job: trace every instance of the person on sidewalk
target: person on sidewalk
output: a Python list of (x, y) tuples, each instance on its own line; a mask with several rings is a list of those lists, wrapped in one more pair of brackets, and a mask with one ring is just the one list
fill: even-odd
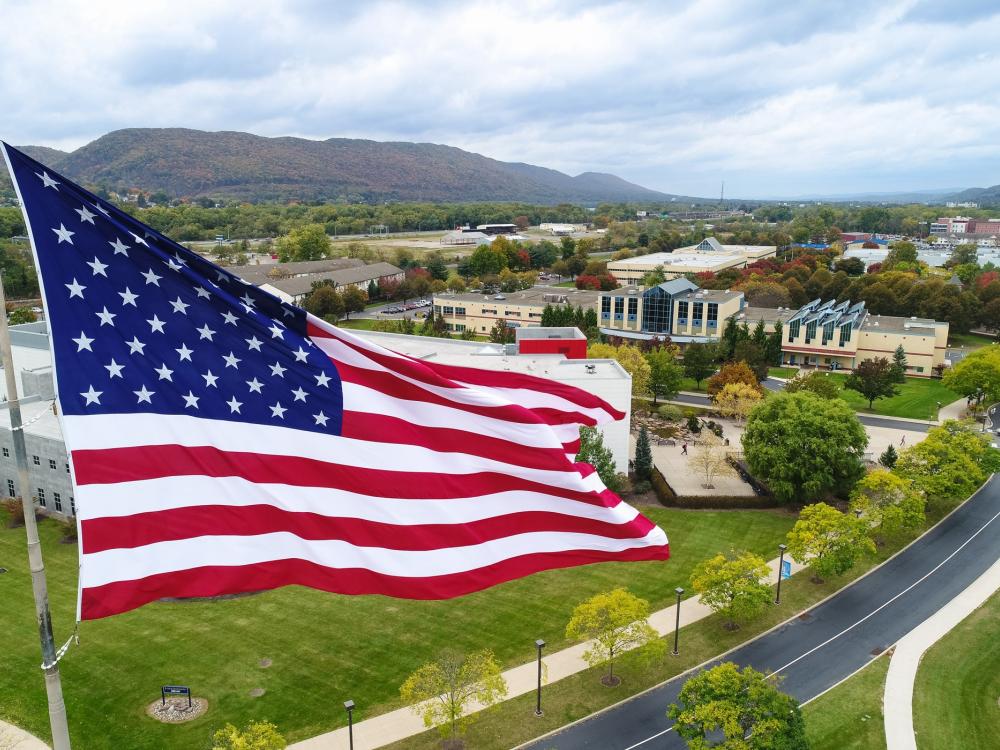
[(685, 442), (682, 446), (682, 450), (681, 455), (688, 455), (688, 446)]
[(900, 442), (900, 446), (904, 446), (905, 444), (905, 436), (904, 434), (901, 438)]

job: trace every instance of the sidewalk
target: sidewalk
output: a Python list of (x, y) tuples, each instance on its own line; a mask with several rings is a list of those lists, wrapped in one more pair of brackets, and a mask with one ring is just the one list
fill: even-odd
[(4, 750), (49, 750), (48, 746), (38, 738), (17, 727), (0, 719), (0, 747)]
[(926, 651), (981, 605), (995, 592), (1000, 589), (1000, 559), (983, 574), (941, 609), (901, 639), (897, 644), (891, 658), (886, 680), (883, 703), (887, 750), (916, 750), (917, 746), (914, 732), (912, 703), (914, 684), (921, 658)]
[[(372, 750), (427, 730), (422, 721), (410, 708), (401, 708), (354, 724), (354, 746), (356, 750)], [(589, 668), (582, 655), (590, 647), (590, 642), (584, 642), (542, 657), (547, 671), (547, 685)], [(537, 662), (533, 660), (503, 673), (508, 689), (508, 699), (534, 691), (537, 684)], [(348, 731), (346, 726), (336, 730), (290, 745), (289, 750), (348, 750)], [(712, 610), (693, 597), (681, 601), (679, 624), (683, 627), (707, 617)], [(650, 615), (650, 623), (662, 637), (673, 633), (675, 622), (675, 604)], [(777, 578), (778, 558), (770, 561), (770, 582)], [(793, 575), (804, 567), (791, 561)]]

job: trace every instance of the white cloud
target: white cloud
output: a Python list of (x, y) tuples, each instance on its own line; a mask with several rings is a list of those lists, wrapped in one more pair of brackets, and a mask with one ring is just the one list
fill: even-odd
[(45, 0), (5, 0), (4, 25), (20, 32), (7, 37), (0, 58), (0, 135), (14, 143), (74, 147), (117, 127), (176, 126), (322, 138), (340, 136), (444, 142), (503, 159), (526, 161), (569, 171), (605, 170), (672, 193), (714, 194), (723, 178), (729, 194), (786, 194), (1000, 183), (1000, 59), (993, 48), (1000, 21), (988, 3), (960, 4), (944, 17), (927, 3), (782, 4), (764, 1), (574, 3), (570, 0), (361, 4), (298, 0), (252, 3), (236, 0), (149, 0), (140, 4), (94, 0), (84, 5)]

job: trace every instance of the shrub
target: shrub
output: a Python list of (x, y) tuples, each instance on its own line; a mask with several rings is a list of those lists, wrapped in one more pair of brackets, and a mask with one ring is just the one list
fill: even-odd
[(24, 525), (25, 518), (22, 503), (14, 499), (5, 499), (2, 504), (7, 513), (7, 518), (6, 527), (10, 529), (18, 528)]
[(696, 434), (700, 433), (701, 429), (701, 425), (698, 417), (692, 414), (687, 419), (687, 427), (691, 432)]
[(678, 406), (670, 404), (663, 404), (656, 410), (659, 417), (668, 421), (679, 421), (683, 416), (683, 412)]

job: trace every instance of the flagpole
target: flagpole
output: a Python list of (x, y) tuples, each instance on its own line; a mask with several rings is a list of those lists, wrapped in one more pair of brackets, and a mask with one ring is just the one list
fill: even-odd
[(44, 673), (53, 746), (53, 750), (67, 750), (71, 749), (65, 703), (63, 697), (49, 606), (46, 577), (29, 481), (26, 449), (6, 311), (6, 303), (2, 277), (0, 275), (0, 351), (5, 376), (12, 437), (18, 477), (18, 490), (21, 497), (27, 538), (28, 556), (43, 662), (41, 666)]

